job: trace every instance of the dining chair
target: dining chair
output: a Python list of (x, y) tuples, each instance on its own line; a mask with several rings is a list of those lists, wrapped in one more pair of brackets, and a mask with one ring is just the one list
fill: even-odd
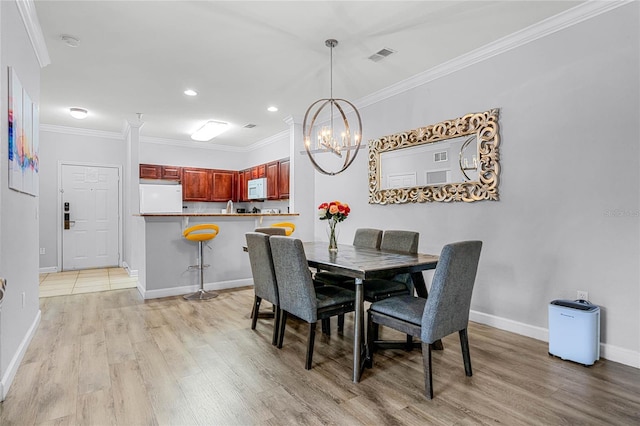
[(259, 313), (260, 304), (263, 299), (273, 304), (275, 310), (272, 340), (272, 345), (276, 345), (278, 340), (278, 328), (281, 314), (278, 290), (272, 258), (269, 235), (261, 232), (250, 232), (245, 234), (248, 252), (253, 278), (255, 293), (252, 314), (251, 330), (255, 330)]
[(373, 354), (376, 348), (374, 336), (376, 327), (383, 325), (420, 338), (422, 342), (422, 352), (425, 376), (425, 394), (428, 399), (433, 399), (431, 345), (436, 341), (455, 332), (459, 333), (465, 372), (467, 376), (472, 376), (467, 330), (471, 299), (482, 245), (482, 241), (465, 241), (446, 245), (442, 250), (434, 275), (429, 295), (426, 299), (409, 295), (388, 298), (371, 304), (368, 313), (367, 335), (368, 335), (367, 351), (369, 366), (373, 366)]
[(278, 222), (280, 223), (275, 223), (271, 225), (271, 227), (284, 229), (286, 232), (286, 236), (289, 236), (295, 231), (296, 227), (294, 223), (290, 222)]
[(288, 314), (298, 317), (309, 324), (305, 369), (311, 369), (312, 363), (316, 324), (318, 320), (324, 320), (336, 315), (354, 311), (355, 307), (355, 295), (353, 291), (330, 285), (315, 287), (301, 240), (282, 236), (270, 236), (273, 262), (280, 301), (281, 315), (280, 320), (278, 348), (282, 347), (285, 334), (286, 323)]
[[(383, 278), (366, 280), (363, 290), (365, 300), (371, 302), (375, 302), (392, 296), (413, 294), (414, 287), (410, 274), (398, 274)], [(383, 235), (380, 247), (381, 250), (414, 254), (418, 252), (419, 236), (419, 232), (400, 230), (386, 230)]]
[(260, 228), (255, 228), (254, 232), (257, 232), (270, 235), (286, 235), (287, 230), (285, 228), (279, 227), (258, 227)]

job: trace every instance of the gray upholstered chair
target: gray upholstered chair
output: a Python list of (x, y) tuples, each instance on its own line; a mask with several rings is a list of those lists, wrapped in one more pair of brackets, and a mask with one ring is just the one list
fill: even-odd
[(263, 299), (273, 304), (275, 311), (274, 327), (272, 339), (272, 344), (276, 346), (278, 339), (278, 330), (281, 314), (278, 290), (276, 282), (276, 278), (272, 259), (270, 243), (268, 234), (257, 232), (250, 232), (245, 234), (246, 238), (247, 246), (253, 278), (255, 295), (253, 304), (251, 330), (255, 329), (259, 313), (260, 304)]
[(280, 322), (278, 347), (281, 348), (284, 339), (287, 315), (291, 314), (309, 323), (309, 329), (305, 369), (310, 369), (312, 364), (316, 322), (339, 314), (354, 311), (355, 295), (353, 291), (330, 285), (315, 287), (301, 240), (289, 237), (277, 236), (270, 236), (273, 261), (280, 300), (280, 307), (282, 311)]
[(389, 298), (372, 304), (368, 311), (368, 348), (369, 364), (373, 365), (373, 355), (375, 348), (374, 334), (377, 327), (381, 324), (420, 338), (422, 342), (422, 351), (425, 374), (425, 394), (429, 400), (433, 398), (431, 359), (431, 344), (452, 333), (458, 332), (460, 340), (466, 376), (472, 375), (467, 332), (471, 299), (482, 245), (482, 241), (465, 241), (446, 245), (442, 251), (434, 275), (429, 296), (425, 299), (408, 295)]
[[(399, 274), (382, 279), (377, 279), (367, 280), (363, 288), (365, 301), (374, 302), (390, 297), (400, 295), (413, 295), (414, 289), (413, 283), (410, 274)], [(399, 230), (386, 230), (383, 235), (380, 249), (384, 250), (415, 254), (418, 250), (419, 236), (418, 232)]]
[(270, 235), (286, 235), (286, 230), (285, 228), (277, 227), (259, 227), (254, 230), (254, 232), (257, 232)]

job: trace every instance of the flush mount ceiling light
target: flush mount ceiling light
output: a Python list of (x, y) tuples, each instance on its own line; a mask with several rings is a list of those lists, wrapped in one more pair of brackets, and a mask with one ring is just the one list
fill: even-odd
[(183, 93), (188, 96), (196, 96), (197, 94), (197, 92), (191, 89), (188, 89), (183, 92)]
[(266, 109), (270, 112), (277, 112), (278, 110), (279, 109), (275, 106), (270, 106)]
[(74, 118), (79, 119), (83, 119), (87, 117), (88, 113), (87, 109), (81, 108), (73, 107), (69, 109), (69, 111), (70, 115)]
[(73, 36), (65, 34), (61, 34), (60, 39), (69, 47), (75, 48), (79, 46), (80, 42), (81, 41), (77, 38)]
[[(344, 99), (333, 99), (333, 79), (332, 75), (333, 61), (333, 48), (338, 45), (338, 41), (334, 39), (327, 39), (324, 44), (331, 49), (330, 80), (330, 98), (317, 100), (308, 108), (305, 114), (303, 124), (303, 132), (305, 149), (313, 166), (321, 173), (332, 176), (340, 173), (348, 168), (356, 157), (360, 147), (360, 142), (362, 135), (362, 125), (359, 112), (352, 103)], [(341, 167), (334, 170), (328, 170), (320, 165), (314, 156), (317, 154), (321, 155), (325, 153), (331, 153), (344, 160)], [(357, 128), (352, 132), (349, 121), (347, 119), (347, 114), (355, 115)]]
[(201, 127), (191, 135), (191, 139), (198, 141), (208, 141), (219, 135), (223, 133), (229, 129), (229, 123), (222, 122), (211, 120), (209, 120)]

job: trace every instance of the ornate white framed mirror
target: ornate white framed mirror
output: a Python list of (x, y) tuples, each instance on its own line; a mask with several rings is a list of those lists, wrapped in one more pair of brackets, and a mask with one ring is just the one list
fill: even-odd
[(498, 109), (492, 109), (484, 112), (473, 113), (431, 125), (369, 141), (369, 204), (394, 204), (438, 201), (443, 202), (457, 201), (470, 202), (484, 200), (498, 200), (499, 156), (499, 134)]

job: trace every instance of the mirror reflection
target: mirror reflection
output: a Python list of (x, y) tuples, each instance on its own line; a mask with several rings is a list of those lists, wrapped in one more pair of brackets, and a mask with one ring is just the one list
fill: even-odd
[(381, 153), (380, 158), (380, 184), (382, 189), (405, 188), (461, 182), (478, 180), (478, 163), (479, 155), (476, 135), (454, 138), (434, 143), (405, 148)]

